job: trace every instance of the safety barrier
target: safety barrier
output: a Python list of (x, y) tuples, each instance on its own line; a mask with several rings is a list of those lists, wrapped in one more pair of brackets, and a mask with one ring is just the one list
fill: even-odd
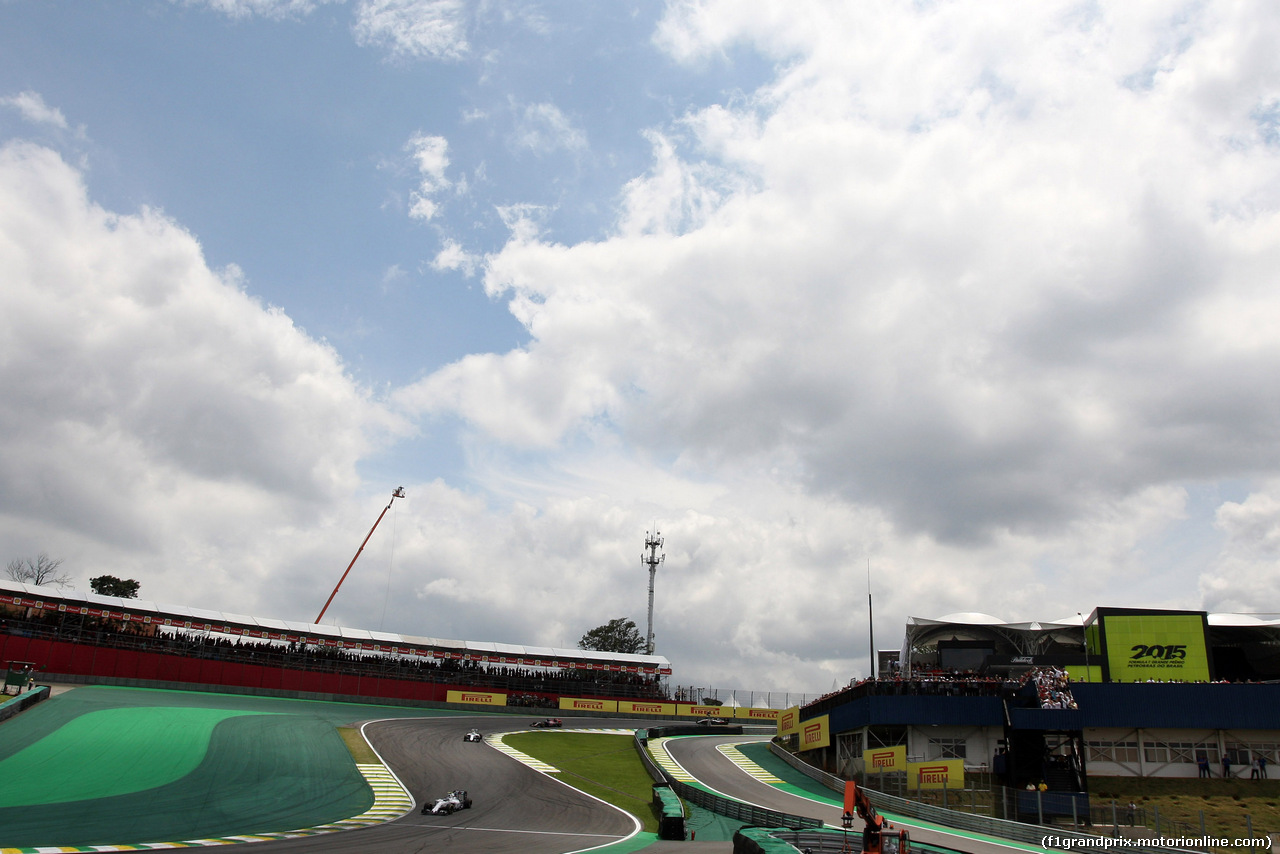
[(784, 827), (796, 830), (823, 827), (821, 820), (766, 809), (727, 798), (677, 780), (653, 762), (646, 748), (649, 737), (658, 738), (679, 735), (701, 735), (718, 733), (741, 734), (741, 727), (727, 726), (723, 727), (671, 726), (636, 731), (634, 741), (636, 748), (651, 776), (665, 783), (681, 798), (696, 805), (733, 819), (758, 827)]
[(0, 722), (8, 719), (50, 696), (50, 688), (46, 686), (39, 686), (34, 689), (18, 695), (0, 704)]
[[(868, 799), (877, 809), (957, 829), (970, 831), (1040, 846), (1045, 839), (1047, 826), (1028, 824), (952, 810), (905, 799), (865, 788)], [(794, 768), (838, 792), (843, 793), (844, 781), (826, 772), (807, 764), (781, 747), (775, 742), (770, 742), (770, 751), (781, 758)], [(1051, 836), (1076, 849), (1087, 846), (1071, 844), (1075, 840), (1096, 840), (1099, 836), (1053, 825)], [(1178, 850), (1151, 846), (1125, 845), (1125, 851), (1137, 854), (1153, 854)]]
[(743, 827), (734, 833), (733, 842), (733, 854), (793, 854), (798, 849), (793, 843), (773, 836), (769, 829), (756, 827)]
[(685, 840), (685, 812), (683, 803), (678, 795), (666, 784), (653, 785), (653, 803), (659, 814), (659, 826), (658, 835), (660, 839), (669, 840)]

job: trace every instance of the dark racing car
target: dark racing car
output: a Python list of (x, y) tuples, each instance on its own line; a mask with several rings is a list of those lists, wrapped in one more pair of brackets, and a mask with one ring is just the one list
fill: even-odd
[(530, 725), (535, 728), (562, 728), (563, 724), (562, 719), (556, 718), (545, 718), (534, 722)]

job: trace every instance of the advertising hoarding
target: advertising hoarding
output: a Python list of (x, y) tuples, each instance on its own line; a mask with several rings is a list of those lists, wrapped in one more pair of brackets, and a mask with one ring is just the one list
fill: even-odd
[(1203, 612), (1165, 613), (1120, 612), (1100, 614), (1109, 681), (1118, 682), (1173, 681), (1212, 681), (1206, 638), (1206, 618)]
[(964, 789), (964, 764), (962, 759), (942, 759), (924, 762), (907, 762), (907, 772), (908, 786), (923, 789)]
[(906, 748), (904, 744), (891, 747), (883, 747), (864, 750), (863, 755), (865, 773), (870, 774), (907, 770)]
[(446, 701), (450, 703), (477, 704), (495, 706), (506, 706), (507, 694), (462, 690), (447, 690)]

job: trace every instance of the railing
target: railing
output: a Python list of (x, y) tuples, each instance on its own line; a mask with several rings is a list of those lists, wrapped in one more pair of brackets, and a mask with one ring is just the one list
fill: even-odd
[[(666, 782), (683, 799), (724, 816), (758, 827), (781, 827), (795, 830), (821, 828), (825, 824), (819, 819), (805, 817), (767, 809), (727, 798), (677, 780), (655, 763), (649, 755), (646, 742), (650, 736), (707, 734), (707, 728), (672, 726), (635, 731), (635, 746), (651, 776), (658, 782)], [(733, 727), (740, 733), (741, 727)]]
[[(1060, 840), (1054, 846), (1071, 845), (1073, 840), (1097, 840), (1099, 836), (1057, 826), (1035, 825), (952, 810), (886, 794), (864, 787), (868, 798), (877, 809), (905, 817), (931, 822), (947, 827), (979, 833), (1039, 846), (1043, 845), (1047, 836)], [(843, 792), (844, 781), (808, 764), (789, 753), (775, 742), (770, 742), (770, 750), (794, 768), (838, 792)], [(1152, 854), (1174, 850), (1152, 846), (1126, 845), (1125, 851)], [(1104, 847), (1100, 845), (1090, 846), (1086, 844), (1071, 847)]]

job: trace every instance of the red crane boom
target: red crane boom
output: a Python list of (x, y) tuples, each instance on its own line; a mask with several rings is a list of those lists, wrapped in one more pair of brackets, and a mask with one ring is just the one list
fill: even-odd
[(385, 514), (391, 507), (395, 499), (405, 497), (404, 487), (397, 487), (392, 494), (391, 500), (381, 513), (349, 564), (321, 610), (314, 623), (319, 624), (342, 584)]

